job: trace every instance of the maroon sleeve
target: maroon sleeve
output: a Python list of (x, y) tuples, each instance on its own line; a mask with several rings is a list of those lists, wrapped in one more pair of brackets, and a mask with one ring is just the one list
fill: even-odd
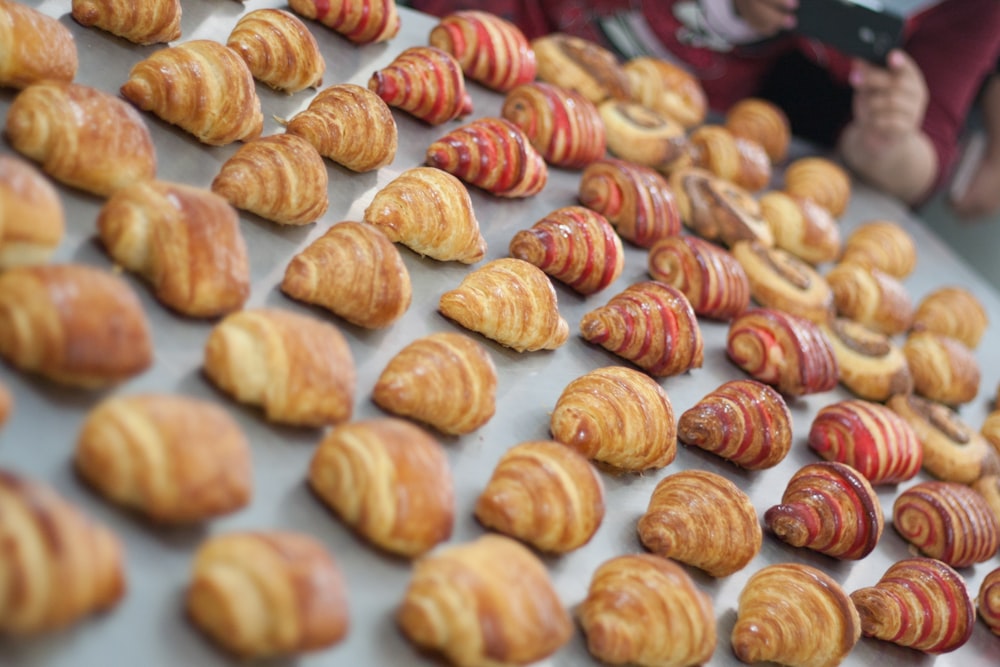
[(492, 13), (508, 20), (517, 25), (529, 40), (550, 33), (554, 28), (549, 24), (540, 2), (528, 0), (411, 0), (410, 5), (413, 9), (441, 17), (458, 10), (475, 9)]

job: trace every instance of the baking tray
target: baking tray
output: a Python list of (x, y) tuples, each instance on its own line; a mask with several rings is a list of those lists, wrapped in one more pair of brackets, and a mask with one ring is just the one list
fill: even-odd
[[(161, 306), (141, 280), (127, 274), (151, 322), (156, 352), (152, 369), (113, 390), (94, 392), (66, 389), (0, 365), (0, 378), (13, 392), (17, 407), (0, 436), (0, 465), (45, 482), (120, 535), (126, 550), (128, 594), (116, 608), (57, 634), (26, 640), (0, 640), (0, 665), (13, 667), (216, 666), (236, 664), (190, 625), (182, 609), (193, 551), (210, 535), (234, 530), (281, 529), (308, 532), (328, 546), (346, 576), (352, 628), (345, 641), (327, 650), (264, 665), (437, 665), (435, 658), (417, 653), (396, 628), (393, 617), (410, 577), (411, 563), (380, 553), (346, 529), (311, 494), (304, 482), (308, 464), (323, 431), (269, 425), (257, 410), (240, 406), (215, 390), (200, 372), (203, 345), (214, 322), (181, 318)], [(252, 447), (255, 493), (251, 505), (234, 515), (191, 528), (158, 528), (101, 500), (76, 477), (70, 464), (76, 435), (87, 411), (108, 396), (144, 391), (177, 392), (225, 405), (244, 430)], [(289, 259), (336, 221), (359, 220), (375, 192), (405, 170), (422, 163), (426, 146), (459, 123), (432, 128), (396, 110), (400, 148), (392, 164), (374, 173), (355, 174), (329, 162), (331, 208), (319, 223), (303, 228), (283, 228), (242, 212), (241, 222), (251, 258), (252, 292), (247, 307), (276, 306), (309, 313), (336, 323), (348, 338), (358, 371), (355, 419), (382, 415), (369, 398), (373, 383), (390, 358), (413, 339), (438, 331), (462, 330), (436, 312), (439, 295), (458, 284), (471, 267), (425, 259), (401, 248), (413, 285), (413, 303), (402, 319), (384, 331), (366, 331), (284, 297), (277, 288)], [(594, 368), (625, 362), (577, 336), (580, 317), (632, 283), (646, 278), (646, 251), (627, 245), (625, 272), (607, 291), (584, 298), (556, 284), (560, 309), (574, 333), (565, 345), (554, 352), (516, 353), (475, 335), (488, 349), (498, 369), (497, 413), (487, 425), (466, 437), (442, 438), (454, 477), (457, 514), (451, 545), (483, 534), (471, 510), (502, 452), (519, 442), (548, 437), (549, 413), (565, 385)], [(767, 471), (747, 472), (709, 454), (681, 446), (672, 465), (648, 474), (603, 475), (608, 514), (592, 542), (572, 554), (544, 558), (563, 603), (572, 610), (583, 598), (593, 571), (615, 555), (643, 551), (634, 528), (656, 483), (665, 476), (689, 468), (709, 469), (735, 482), (750, 495), (759, 515), (778, 501), (790, 476), (801, 466), (818, 460), (805, 443), (810, 423), (820, 407), (850, 396), (840, 389), (790, 401), (795, 436), (793, 450), (781, 464)], [(914, 236), (919, 252), (917, 271), (904, 282), (915, 301), (944, 283), (967, 286), (982, 300), (994, 325), (976, 354), (984, 374), (978, 399), (961, 410), (962, 417), (977, 427), (989, 412), (1000, 373), (1000, 347), (992, 344), (1000, 318), (1000, 297), (900, 205), (858, 184), (841, 223), (845, 234), (860, 222), (877, 218), (898, 221)], [(888, 522), (878, 549), (860, 562), (842, 562), (787, 546), (766, 534), (761, 552), (744, 570), (718, 581), (688, 567), (698, 586), (713, 598), (719, 640), (711, 665), (738, 665), (729, 645), (738, 595), (750, 575), (772, 562), (801, 562), (822, 568), (850, 591), (874, 584), (890, 564), (913, 553)], [(472, 189), (473, 206), (489, 246), (486, 260), (505, 256), (510, 237), (554, 209), (575, 203), (580, 173), (553, 169), (544, 192), (528, 200), (502, 200)], [(402, 8), (401, 34), (386, 44), (355, 46), (319, 24), (310, 23), (328, 65), (324, 86), (347, 81), (362, 85), (407, 46), (425, 44), (434, 19)], [(75, 35), (80, 58), (78, 81), (116, 94), (132, 65), (160, 47), (137, 47), (101, 31), (81, 28), (69, 16), (70, 0), (47, 0), (33, 5), (63, 22)], [(147, 114), (158, 155), (160, 178), (206, 187), (237, 146), (209, 147)], [(1000, 665), (1000, 642), (978, 621), (972, 639), (957, 652), (934, 658), (881, 641), (862, 639), (844, 664), (926, 665), (982, 667)], [(727, 325), (703, 320), (705, 365), (687, 374), (661, 380), (677, 416), (726, 380), (744, 376), (724, 355)], [(96, 239), (95, 220), (102, 200), (60, 186), (69, 230), (54, 259), (112, 267)], [(183, 39), (212, 38), (223, 42), (240, 15), (255, 8), (287, 5), (273, 0), (184, 0)], [(314, 93), (280, 94), (258, 85), (265, 116), (265, 135), (281, 131), (279, 121), (305, 108)], [(578, 628), (570, 643), (542, 664), (566, 666), (594, 664)], [(503, 97), (471, 83), (475, 117), (498, 115)], [(1000, 564), (998, 558), (961, 571), (974, 594), (986, 573)], [(888, 517), (898, 491), (927, 477), (923, 474), (905, 485), (877, 488)], [(0, 116), (4, 118), (14, 93), (0, 90)]]

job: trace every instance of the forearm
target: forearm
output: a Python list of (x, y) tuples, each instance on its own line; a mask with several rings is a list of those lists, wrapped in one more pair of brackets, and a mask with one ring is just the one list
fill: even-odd
[(935, 181), (939, 166), (936, 152), (930, 139), (922, 132), (906, 134), (890, 142), (877, 145), (866, 139), (864, 132), (857, 125), (851, 124), (841, 136), (839, 149), (844, 161), (863, 181), (911, 205), (918, 203), (924, 197)]

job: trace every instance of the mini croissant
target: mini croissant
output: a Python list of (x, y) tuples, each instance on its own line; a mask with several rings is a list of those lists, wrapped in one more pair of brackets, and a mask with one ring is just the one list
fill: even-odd
[(0, 272), (13, 266), (46, 263), (65, 235), (65, 214), (61, 199), (53, 184), (32, 164), (20, 158), (10, 155), (2, 155), (0, 159)]
[(376, 71), (369, 80), (368, 87), (389, 105), (407, 112), (431, 125), (438, 125), (472, 113), (472, 101), (466, 89), (461, 66), (455, 58), (445, 51), (431, 46), (416, 46), (404, 50), (387, 66)]
[(851, 194), (851, 183), (850, 176), (840, 165), (827, 158), (812, 156), (798, 159), (789, 164), (784, 173), (784, 190), (789, 194), (812, 200), (827, 210), (836, 218), (840, 218), (846, 210)]
[(946, 286), (935, 290), (922, 298), (914, 313), (912, 325), (914, 331), (929, 331), (955, 338), (971, 349), (976, 349), (989, 324), (987, 313), (979, 298), (966, 288), (954, 286)]
[(778, 164), (786, 159), (791, 138), (790, 120), (781, 108), (768, 100), (760, 98), (744, 98), (729, 108), (725, 117), (725, 126), (733, 135), (755, 141), (764, 148), (772, 164)]
[(143, 2), (135, 2), (128, 0), (72, 0), (72, 17), (83, 26), (99, 28), (136, 44), (147, 45), (169, 42), (180, 38), (182, 9), (180, 0), (150, 0)]
[(693, 128), (702, 124), (706, 118), (708, 107), (706, 94), (698, 79), (680, 66), (660, 58), (643, 56), (633, 58), (624, 64), (623, 69), (628, 80), (631, 98), (645, 106), (674, 119), (686, 128)]
[(905, 278), (914, 270), (917, 259), (915, 242), (910, 234), (900, 224), (886, 220), (871, 220), (856, 227), (847, 238), (841, 259), (841, 263), (854, 263), (869, 268), (876, 268), (899, 279)]
[(742, 240), (758, 242), (762, 246), (770, 248), (775, 244), (773, 233), (763, 217), (760, 205), (747, 190), (699, 168), (689, 167), (673, 171), (670, 180), (682, 222), (697, 235), (707, 240), (718, 242), (729, 247)]
[(748, 279), (753, 300), (765, 308), (771, 308), (821, 324), (828, 322), (835, 314), (834, 293), (829, 283), (811, 266), (792, 254), (778, 248), (768, 247), (756, 241), (741, 240), (734, 243), (731, 248), (732, 255), (743, 267)]
[(0, 41), (5, 47), (0, 57), (0, 87), (24, 88), (31, 84), (48, 79), (69, 84), (75, 78), (78, 66), (77, 48), (72, 32), (58, 20), (23, 3), (10, 0), (3, 0), (0, 4)]
[(824, 276), (833, 292), (834, 304), (839, 315), (858, 322), (878, 332), (891, 336), (902, 333), (909, 329), (914, 315), (914, 308), (905, 286), (897, 279), (875, 268), (868, 268), (849, 263), (840, 263)]
[(650, 248), (648, 256), (648, 272), (655, 281), (670, 285), (679, 290), (687, 297), (696, 314), (710, 319), (726, 321), (744, 312), (750, 304), (750, 285), (742, 265), (725, 249), (692, 235), (680, 235), (661, 239)]
[(581, 169), (604, 157), (606, 149), (606, 130), (595, 105), (580, 93), (540, 81), (520, 84), (506, 95), (501, 111), (501, 116), (512, 122), (525, 132), (532, 144), (549, 165), (570, 169)]
[(688, 145), (694, 167), (705, 169), (722, 179), (752, 192), (760, 190), (769, 184), (771, 177), (771, 162), (763, 146), (754, 140), (732, 134), (726, 127), (721, 125), (705, 124), (694, 129), (689, 136)]
[(450, 54), (459, 62), (466, 76), (497, 92), (505, 93), (520, 85), (534, 81), (537, 67), (534, 51), (520, 29), (513, 23), (487, 11), (464, 10), (453, 12), (445, 16), (431, 31), (428, 38), (429, 44)]
[(889, 336), (876, 332), (857, 322), (844, 318), (835, 318), (827, 323), (821, 324), (821, 328), (832, 346), (839, 370), (839, 380), (844, 386), (860, 398), (884, 403), (894, 395), (911, 393), (913, 388), (913, 379), (908, 362), (900, 346)]
[(949, 405), (956, 406), (972, 401), (978, 393), (981, 376), (978, 360), (973, 352), (957, 339), (929, 331), (919, 331), (910, 333), (902, 347), (913, 378), (914, 391), (923, 397)]
[(315, 38), (304, 23), (295, 15), (280, 9), (267, 8), (248, 12), (238, 20), (226, 42), (228, 47), (234, 49), (247, 64), (254, 78), (277, 90), (292, 94), (311, 87), (316, 89), (321, 85), (326, 65)]
[(760, 196), (759, 201), (762, 216), (768, 224), (775, 239), (775, 245), (791, 253), (800, 259), (814, 265), (836, 260), (840, 256), (843, 245), (838, 221), (825, 209), (811, 200), (800, 197), (796, 197), (781, 191), (769, 191)]
[(979, 615), (994, 634), (1000, 635), (1000, 567), (988, 573), (981, 583), (977, 598)]
[(375, 43), (391, 40), (399, 33), (400, 21), (395, 0), (289, 0), (289, 6), (292, 11), (308, 19), (315, 19), (343, 36), (350, 41), (359, 44)]

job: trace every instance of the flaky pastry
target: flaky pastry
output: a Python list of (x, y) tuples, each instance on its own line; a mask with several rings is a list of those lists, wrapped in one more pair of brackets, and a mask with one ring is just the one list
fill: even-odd
[(686, 128), (692, 128), (704, 122), (708, 107), (706, 94), (697, 78), (678, 65), (660, 58), (643, 56), (630, 59), (622, 66), (629, 84), (630, 98), (646, 106), (674, 119)]
[(945, 286), (928, 293), (919, 302), (913, 317), (912, 325), (913, 331), (930, 331), (955, 338), (971, 349), (976, 349), (990, 323), (983, 303), (969, 289), (958, 286)]
[(531, 143), (547, 163), (554, 166), (571, 169), (581, 169), (605, 156), (607, 143), (606, 130), (596, 107), (590, 100), (578, 92), (540, 81), (534, 81), (517, 86), (505, 96), (501, 112), (502, 117), (512, 122), (524, 131)]
[(33, 83), (48, 79), (68, 83), (75, 78), (78, 66), (77, 47), (72, 32), (56, 19), (23, 3), (12, 0), (1, 0), (0, 5), (0, 44), (5, 45), (0, 57), (0, 86), (21, 89)]
[(472, 100), (466, 89), (461, 66), (455, 58), (445, 51), (431, 46), (415, 46), (406, 49), (385, 67), (375, 71), (368, 82), (368, 87), (389, 105), (407, 112), (431, 125), (438, 125), (470, 114), (473, 110)]
[(400, 21), (395, 0), (289, 0), (289, 6), (292, 11), (308, 19), (314, 19), (343, 36), (350, 41), (359, 44), (377, 43), (393, 39), (399, 33)]
[(280, 9), (266, 8), (251, 11), (240, 17), (227, 39), (227, 46), (235, 50), (247, 64), (253, 77), (271, 87), (292, 94), (308, 88), (320, 88), (326, 68), (326, 64), (315, 38), (304, 23), (292, 13)]
[(535, 54), (537, 63), (537, 78), (548, 83), (579, 92), (593, 103), (598, 104), (608, 98), (626, 100), (630, 97), (629, 81), (613, 52), (589, 40), (577, 36), (555, 32), (531, 40), (531, 46)]
[(743, 267), (731, 254), (721, 247), (692, 235), (681, 235), (660, 239), (650, 248), (648, 256), (648, 272), (654, 280), (673, 286), (685, 295), (698, 315), (712, 319), (724, 321), (742, 313), (750, 304), (750, 285)]
[(912, 391), (913, 381), (908, 362), (900, 345), (887, 335), (876, 332), (857, 322), (844, 318), (834, 318), (828, 322), (820, 325), (832, 347), (837, 361), (840, 382), (853, 393), (863, 399), (882, 402), (897, 394), (905, 394)]
[(748, 278), (752, 298), (760, 305), (807, 319), (818, 324), (827, 323), (834, 315), (834, 293), (829, 283), (811, 266), (790, 253), (779, 248), (769, 248), (755, 241), (737, 241), (731, 248), (732, 254), (744, 269)]
[(63, 238), (65, 231), (65, 213), (59, 194), (46, 177), (30, 163), (12, 155), (1, 155), (0, 160), (0, 271), (13, 266), (46, 263)]
[(180, 38), (182, 9), (180, 0), (148, 0), (141, 2), (135, 2), (131, 0), (73, 0), (71, 13), (74, 19), (83, 26), (99, 28), (136, 44), (145, 45), (169, 42)]
[(448, 52), (459, 62), (466, 77), (498, 92), (505, 93), (522, 84), (532, 82), (535, 78), (537, 64), (534, 52), (525, 36), (515, 24), (495, 14), (485, 11), (469, 9), (452, 12), (444, 16), (429, 34), (428, 41), (430, 45)]

